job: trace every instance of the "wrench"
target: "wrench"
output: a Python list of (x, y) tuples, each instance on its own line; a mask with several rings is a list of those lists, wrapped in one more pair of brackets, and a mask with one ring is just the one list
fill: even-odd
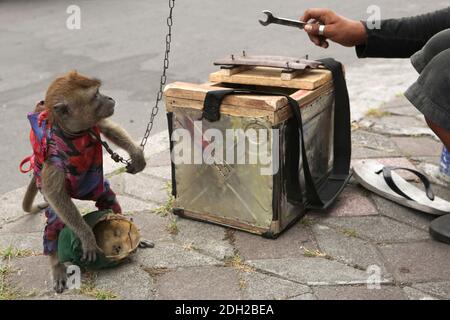
[(259, 21), (261, 25), (266, 26), (273, 23), (303, 29), (306, 24), (306, 22), (287, 19), (275, 17), (270, 11), (264, 9), (263, 13), (267, 15), (267, 17), (266, 21), (260, 20)]

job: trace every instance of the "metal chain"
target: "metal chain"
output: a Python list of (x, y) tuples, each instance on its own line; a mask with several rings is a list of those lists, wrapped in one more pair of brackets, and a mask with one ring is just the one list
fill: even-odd
[(120, 162), (128, 166), (130, 164), (131, 160), (129, 159), (125, 159), (121, 156), (112, 150), (107, 142), (101, 139), (101, 138), (95, 131), (91, 130), (89, 132), (91, 135), (93, 137), (102, 144), (105, 149), (110, 155), (112, 159), (116, 162)]
[[(165, 41), (166, 45), (163, 66), (163, 70), (160, 81), (160, 86), (157, 95), (155, 105), (152, 109), (150, 119), (147, 125), (145, 133), (140, 144), (141, 147), (144, 148), (146, 144), (152, 129), (153, 125), (154, 119), (158, 113), (159, 109), (159, 103), (163, 97), (163, 88), (166, 83), (167, 79), (166, 72), (169, 67), (169, 56), (171, 48), (171, 43), (173, 20), (173, 11), (175, 4), (175, 0), (169, 0), (169, 7), (170, 11), (166, 21), (167, 21), (168, 30)], [(108, 143), (104, 141), (93, 131), (89, 132), (99, 141), (110, 155), (112, 159), (116, 162), (120, 162), (127, 165), (127, 169), (130, 164), (131, 160), (127, 160), (115, 152), (109, 147)]]
[(166, 43), (165, 53), (164, 57), (162, 74), (160, 80), (160, 84), (159, 89), (157, 93), (155, 104), (151, 112), (150, 119), (147, 125), (145, 133), (140, 144), (140, 145), (144, 149), (150, 134), (153, 127), (154, 120), (159, 111), (159, 104), (163, 97), (163, 90), (167, 80), (166, 72), (169, 67), (169, 56), (171, 49), (172, 32), (173, 20), (173, 10), (175, 6), (175, 0), (169, 0), (169, 14), (167, 18), (167, 22), (168, 30), (165, 41)]

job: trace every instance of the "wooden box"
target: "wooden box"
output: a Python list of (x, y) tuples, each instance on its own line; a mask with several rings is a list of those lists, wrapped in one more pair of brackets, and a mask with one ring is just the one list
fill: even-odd
[[(290, 172), (291, 162), (289, 151), (296, 135), (292, 111), (284, 96), (248, 95), (235, 94), (226, 97), (220, 108), (220, 120), (214, 123), (202, 118), (205, 95), (210, 91), (233, 88), (252, 89), (267, 92), (281, 92), (295, 99), (301, 107), (305, 144), (313, 178), (317, 183), (329, 174), (333, 159), (333, 125), (334, 97), (332, 75), (330, 71), (319, 68), (306, 70), (289, 80), (285, 80), (280, 69), (261, 67), (254, 67), (234, 74), (228, 70), (221, 70), (210, 74), (209, 83), (199, 84), (176, 82), (168, 85), (165, 90), (166, 107), (171, 138), (173, 195), (175, 196), (174, 213), (180, 216), (227, 226), (273, 238), (303, 216), (305, 212), (303, 171)], [(252, 143), (260, 144), (262, 139), (266, 139), (267, 161), (239, 162), (237, 154), (249, 160)], [(288, 197), (289, 190), (286, 182), (291, 175), (298, 175), (302, 192), (293, 200)], [(213, 156), (205, 151), (211, 143), (219, 141), (211, 132), (223, 135), (223, 146), (229, 146), (221, 154), (215, 150)], [(252, 129), (259, 134), (254, 142), (249, 136), (226, 135), (230, 132), (246, 132)], [(227, 158), (224, 154), (234, 148), (234, 157)], [(236, 150), (242, 141), (247, 142), (244, 149)], [(266, 136), (259, 132), (267, 132)]]

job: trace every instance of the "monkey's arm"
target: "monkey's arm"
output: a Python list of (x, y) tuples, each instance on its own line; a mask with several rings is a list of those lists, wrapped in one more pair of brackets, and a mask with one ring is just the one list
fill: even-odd
[(137, 152), (137, 149), (141, 149), (133, 141), (130, 135), (122, 128), (114, 122), (108, 119), (102, 119), (98, 124), (100, 128), (101, 133), (109, 140), (119, 147), (125, 150), (130, 154)]
[(134, 142), (129, 134), (121, 127), (119, 125), (108, 119), (102, 119), (98, 124), (101, 132), (106, 138), (119, 147), (123, 149), (128, 152), (131, 158), (132, 162), (129, 171), (131, 173), (136, 173), (142, 171), (145, 167), (146, 164), (144, 156), (143, 149)]
[(42, 191), (46, 199), (62, 221), (80, 238), (83, 249), (83, 260), (95, 261), (97, 252), (99, 249), (97, 246), (95, 237), (92, 230), (84, 220), (66, 190), (65, 183), (65, 175), (63, 171), (52, 164), (48, 162), (45, 162), (41, 173), (42, 177)]

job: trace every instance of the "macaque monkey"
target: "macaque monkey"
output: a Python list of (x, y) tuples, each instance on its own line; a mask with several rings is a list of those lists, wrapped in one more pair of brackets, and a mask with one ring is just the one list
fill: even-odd
[[(44, 233), (44, 253), (50, 256), (55, 291), (60, 293), (66, 288), (66, 267), (59, 262), (57, 254), (57, 236), (65, 224), (80, 238), (83, 250), (83, 259), (95, 262), (97, 253), (101, 251), (97, 245), (95, 236), (92, 230), (85, 222), (71, 199), (94, 200), (99, 210), (110, 209), (119, 214), (121, 209), (107, 180), (103, 177), (102, 160), (102, 147), (98, 137), (102, 134), (109, 140), (129, 153), (131, 161), (127, 171), (134, 174), (143, 170), (146, 164), (142, 148), (135, 143), (124, 129), (107, 118), (114, 114), (115, 100), (99, 92), (101, 82), (97, 79), (87, 77), (73, 71), (54, 80), (48, 88), (44, 102), (39, 103), (34, 113), (29, 114), (32, 129), (30, 137), (34, 151), (31, 162), (34, 173), (23, 200), (23, 209), (27, 212), (36, 213), (46, 208), (47, 224)], [(48, 203), (33, 205), (34, 197), (39, 189)]]

